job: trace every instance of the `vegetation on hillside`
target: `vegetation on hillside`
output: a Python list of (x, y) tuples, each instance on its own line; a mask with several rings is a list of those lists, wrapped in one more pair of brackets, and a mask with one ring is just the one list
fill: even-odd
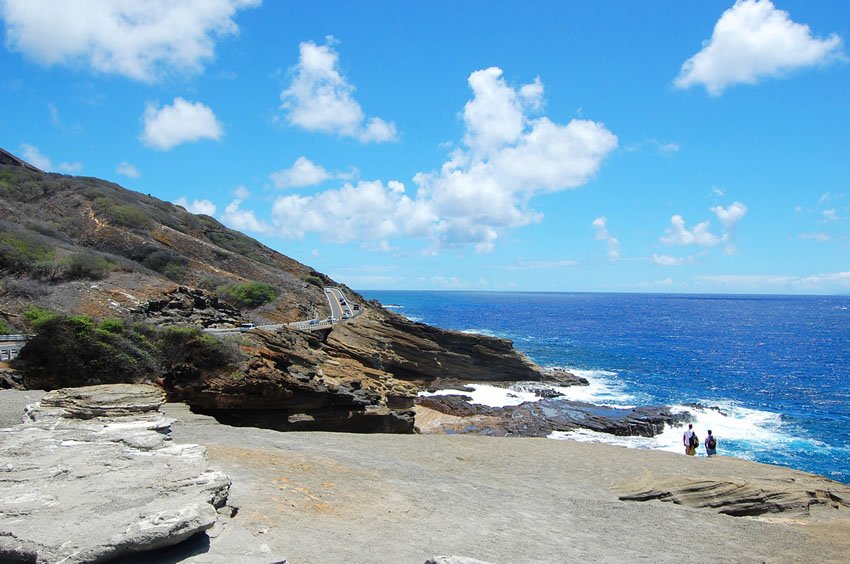
[(279, 289), (271, 285), (257, 282), (248, 282), (250, 283), (237, 284), (222, 286), (217, 289), (218, 293), (228, 301), (241, 308), (256, 308), (267, 303), (274, 301), (280, 293)]
[(116, 319), (107, 319), (98, 323), (86, 316), (68, 316), (58, 315), (41, 308), (30, 308), (26, 315), (38, 332), (27, 344), (13, 365), (23, 373), (25, 385), (30, 388), (49, 388), (114, 383), (135, 383), (174, 378), (195, 379), (208, 372), (231, 371), (239, 365), (241, 353), (236, 343), (217, 339), (194, 328), (172, 327), (161, 329), (145, 324), (128, 324)]

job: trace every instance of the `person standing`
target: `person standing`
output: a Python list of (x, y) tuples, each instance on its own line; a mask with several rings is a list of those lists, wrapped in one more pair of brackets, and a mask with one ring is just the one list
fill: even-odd
[(683, 443), (685, 450), (686, 455), (693, 456), (696, 454), (696, 448), (699, 442), (697, 437), (693, 429), (693, 425), (689, 424), (687, 429), (683, 435)]
[(706, 451), (706, 455), (710, 457), (711, 456), (716, 455), (716, 451), (717, 441), (716, 436), (713, 435), (711, 430), (708, 430), (708, 434), (705, 439), (704, 444)]

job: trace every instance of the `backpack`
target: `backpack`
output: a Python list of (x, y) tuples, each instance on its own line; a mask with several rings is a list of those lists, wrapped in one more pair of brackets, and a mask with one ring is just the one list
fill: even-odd
[(699, 440), (696, 434), (694, 432), (691, 436), (690, 441), (690, 447), (695, 448), (699, 446)]
[(713, 435), (709, 437), (707, 444), (708, 448), (712, 450), (716, 448), (716, 439)]

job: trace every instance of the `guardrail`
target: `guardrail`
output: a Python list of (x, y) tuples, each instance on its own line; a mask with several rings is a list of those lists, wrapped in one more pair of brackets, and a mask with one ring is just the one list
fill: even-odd
[(12, 334), (4, 335), (0, 334), (0, 342), (25, 341), (29, 340), (31, 337), (30, 335), (22, 334)]
[(11, 335), (0, 335), (0, 357), (0, 361), (5, 361), (15, 359), (19, 354), (21, 349), (25, 346), (26, 342), (30, 339), (30, 335), (15, 334)]

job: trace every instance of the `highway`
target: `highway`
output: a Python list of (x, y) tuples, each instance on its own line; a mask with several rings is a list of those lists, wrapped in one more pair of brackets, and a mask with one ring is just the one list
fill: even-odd
[(336, 320), (352, 317), (353, 313), (352, 307), (350, 305), (340, 289), (335, 287), (325, 288), (326, 296), (328, 300), (332, 317), (336, 318)]
[(253, 327), (219, 328), (205, 329), (204, 332), (222, 335), (227, 334), (236, 334), (248, 331), (255, 328), (272, 331), (277, 330), (284, 326), (299, 330), (312, 331), (332, 328), (335, 324), (358, 315), (363, 311), (360, 307), (352, 305), (339, 288), (332, 287), (324, 289), (329, 306), (332, 315), (325, 319), (314, 319), (283, 324), (258, 325)]

